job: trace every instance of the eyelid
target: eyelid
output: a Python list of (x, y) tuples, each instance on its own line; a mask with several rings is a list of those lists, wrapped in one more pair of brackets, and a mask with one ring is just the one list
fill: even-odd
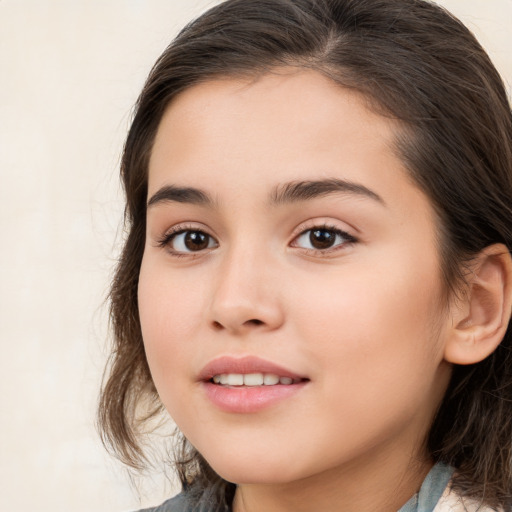
[(188, 252), (182, 251), (177, 251), (170, 246), (170, 242), (177, 236), (188, 231), (194, 232), (201, 232), (208, 236), (215, 242), (215, 246), (219, 245), (217, 238), (209, 232), (211, 231), (201, 224), (189, 223), (180, 223), (182, 224), (177, 224), (168, 229), (160, 236), (156, 238), (155, 243), (156, 247), (167, 249), (173, 256), (181, 257), (185, 256), (188, 257), (192, 257), (201, 255), (214, 248), (213, 247), (198, 251), (192, 251)]
[(357, 230), (351, 227), (345, 223), (331, 218), (323, 217), (317, 217), (303, 222), (294, 229), (291, 236), (293, 240), (302, 234), (306, 231), (314, 229), (323, 229), (341, 232), (354, 240), (358, 240), (358, 236), (353, 233)]
[[(343, 227), (336, 225), (335, 221), (322, 219), (311, 219), (299, 225), (294, 231), (289, 245), (304, 252), (322, 255), (327, 255), (332, 252), (338, 251), (359, 241), (359, 239)], [(219, 245), (217, 237), (212, 234), (210, 229), (201, 223), (187, 222), (174, 225), (169, 228), (160, 236), (156, 237), (154, 246), (166, 249), (174, 256), (178, 257), (182, 256), (187, 257), (191, 257), (203, 255)], [(329, 231), (331, 231), (345, 239), (345, 241), (336, 245), (324, 249), (310, 248), (305, 248), (294, 245), (298, 239), (306, 233), (315, 229)], [(196, 251), (177, 251), (170, 246), (171, 241), (177, 236), (188, 231), (192, 231), (201, 232), (208, 236), (215, 243), (215, 247), (209, 247)]]
[[(332, 221), (314, 219), (302, 224), (294, 230), (290, 244), (291, 247), (295, 248), (307, 253), (323, 256), (327, 256), (331, 253), (339, 251), (360, 241), (359, 239), (347, 230), (337, 225)], [(316, 229), (319, 230), (331, 231), (345, 239), (346, 241), (337, 245), (325, 249), (309, 248), (305, 248), (294, 245), (300, 237), (305, 235), (308, 232)]]

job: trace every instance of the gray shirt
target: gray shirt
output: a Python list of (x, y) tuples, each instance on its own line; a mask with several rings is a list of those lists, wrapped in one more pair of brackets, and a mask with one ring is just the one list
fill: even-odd
[[(438, 463), (430, 471), (424, 481), (420, 489), (398, 512), (432, 512), (443, 493), (451, 478), (453, 471), (451, 467)], [(214, 493), (206, 490), (199, 501), (199, 505), (193, 506), (198, 501), (185, 492), (184, 492), (156, 507), (142, 510), (138, 512), (211, 512), (216, 509), (215, 504)]]

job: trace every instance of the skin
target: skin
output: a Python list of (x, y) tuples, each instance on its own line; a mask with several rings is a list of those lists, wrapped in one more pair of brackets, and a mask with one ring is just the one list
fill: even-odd
[[(163, 403), (184, 434), (222, 477), (238, 484), (234, 512), (335, 510), (396, 512), (418, 489), (432, 465), (422, 443), (450, 377), (450, 365), (442, 358), (453, 320), (444, 306), (439, 254), (436, 247), (437, 221), (429, 199), (412, 182), (392, 145), (399, 125), (370, 111), (358, 93), (344, 90), (314, 71), (283, 69), (251, 81), (225, 79), (194, 86), (183, 93), (168, 107), (158, 130), (149, 165), (149, 199), (165, 186), (198, 188), (211, 196), (211, 204), (154, 200), (147, 211), (147, 237), (139, 284), (139, 305), (144, 343), (152, 376)], [(222, 411), (209, 400), (197, 375), (207, 363), (220, 356), (239, 357), (252, 354), (280, 365), (310, 379), (298, 393), (256, 413), (242, 414)], [(273, 203), (270, 198), (288, 182), (329, 179), (345, 180), (370, 190), (372, 194), (338, 191), (307, 199)], [(317, 226), (349, 233), (350, 238), (337, 237), (333, 248), (312, 250), (308, 231)], [(160, 243), (173, 230), (203, 231), (208, 236), (206, 249), (189, 251), (181, 234)]]

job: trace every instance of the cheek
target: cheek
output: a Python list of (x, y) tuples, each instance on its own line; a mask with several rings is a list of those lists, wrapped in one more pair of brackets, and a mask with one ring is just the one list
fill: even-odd
[(166, 394), (166, 390), (173, 389), (175, 380), (180, 369), (187, 368), (193, 358), (193, 345), (190, 341), (201, 326), (201, 311), (205, 310), (203, 305), (205, 294), (201, 279), (190, 280), (184, 281), (147, 257), (143, 262), (139, 278), (138, 301), (141, 326), (145, 350), (153, 379), (159, 391)]
[(444, 392), (447, 376), (439, 374), (439, 366), (442, 360), (442, 338), (435, 326), (436, 316), (442, 314), (439, 303), (440, 289), (433, 267), (428, 279), (417, 280), (417, 268), (399, 264), (400, 272), (373, 271), (370, 267), (351, 267), (351, 272), (325, 282), (321, 293), (312, 293), (318, 281), (309, 283), (309, 295), (304, 293), (296, 303), (297, 339), (301, 341), (303, 350), (315, 371), (315, 382), (321, 390), (316, 406), (328, 436), (342, 435), (347, 439), (359, 440), (362, 436), (370, 442), (394, 435), (414, 418), (418, 428), (430, 424), (432, 412)]
[(297, 330), (299, 339), (309, 340), (307, 349), (312, 360), (319, 359), (334, 370), (328, 375), (340, 375), (335, 369), (355, 377), (344, 382), (354, 383), (354, 392), (362, 379), (369, 378), (373, 382), (387, 382), (408, 379), (415, 372), (434, 372), (442, 357), (442, 339), (437, 326), (443, 313), (441, 309), (441, 280), (435, 277), (439, 274), (436, 260), (425, 261), (391, 257), (389, 261), (381, 260), (380, 265), (366, 265), (364, 261), (359, 264), (350, 265), (350, 271), (343, 271), (324, 280), (313, 279), (304, 284), (303, 291), (296, 303)]

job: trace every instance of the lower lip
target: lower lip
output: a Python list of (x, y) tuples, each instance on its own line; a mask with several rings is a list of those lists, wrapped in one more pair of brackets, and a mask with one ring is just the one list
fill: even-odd
[(209, 381), (203, 383), (206, 394), (210, 401), (221, 410), (232, 413), (255, 413), (270, 407), (281, 401), (291, 397), (304, 388), (308, 381), (305, 381), (290, 385), (285, 385), (281, 384), (270, 386), (238, 387), (231, 387), (219, 385)]

